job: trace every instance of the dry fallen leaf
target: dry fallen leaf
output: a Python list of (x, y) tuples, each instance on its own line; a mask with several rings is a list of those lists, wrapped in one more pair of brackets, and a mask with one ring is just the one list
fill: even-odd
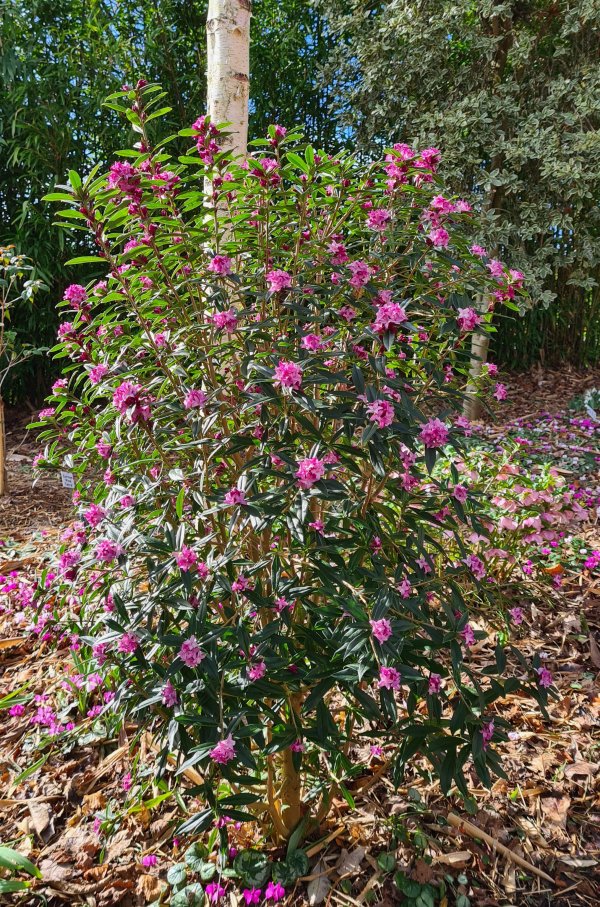
[(566, 828), (567, 817), (571, 801), (567, 795), (560, 797), (543, 797), (540, 801), (542, 811), (546, 820), (552, 824), (562, 829)]
[(566, 778), (570, 780), (575, 777), (593, 777), (597, 772), (600, 765), (596, 763), (591, 763), (581, 760), (566, 767), (564, 773)]
[[(307, 886), (308, 901), (311, 907), (315, 907), (323, 902), (327, 897), (331, 888), (331, 884), (327, 875), (323, 874), (311, 880)], [(326, 865), (321, 858), (312, 870), (311, 874), (325, 873), (327, 869)]]
[(365, 857), (366, 851), (365, 847), (358, 845), (353, 851), (349, 851), (344, 848), (341, 853), (335, 868), (340, 876), (357, 873)]
[(445, 854), (439, 854), (436, 858), (436, 862), (457, 868), (467, 865), (472, 860), (473, 854), (469, 851), (458, 851)]
[(590, 657), (594, 665), (600, 670), (600, 649), (592, 633), (590, 631), (589, 635)]
[(136, 889), (137, 894), (142, 897), (144, 903), (151, 903), (159, 898), (163, 888), (164, 884), (155, 876), (147, 874), (141, 874), (138, 879)]
[(29, 802), (28, 807), (31, 818), (31, 826), (35, 833), (46, 845), (54, 834), (53, 816), (52, 811), (47, 804)]

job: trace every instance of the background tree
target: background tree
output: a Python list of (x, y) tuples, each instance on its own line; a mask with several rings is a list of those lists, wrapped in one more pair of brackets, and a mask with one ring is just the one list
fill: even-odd
[(500, 327), (495, 352), (515, 366), (524, 366), (540, 354), (580, 363), (597, 354), (600, 262), (599, 226), (600, 73), (597, 66), (600, 8), (595, 0), (488, 0), (459, 3), (443, 0), (376, 2), (369, 0), (317, 0), (338, 40), (324, 73), (326, 84), (337, 78), (335, 117), (353, 130), (359, 149), (369, 155), (384, 141), (395, 140), (437, 145), (443, 152), (445, 176), (456, 191), (468, 195), (483, 213), (481, 243), (525, 273), (532, 299), (542, 304), (526, 321)]

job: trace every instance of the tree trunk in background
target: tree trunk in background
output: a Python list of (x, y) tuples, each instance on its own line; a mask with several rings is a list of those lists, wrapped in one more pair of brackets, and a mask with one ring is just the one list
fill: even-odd
[(481, 416), (482, 408), (481, 401), (477, 395), (476, 384), (477, 380), (481, 374), (482, 368), (487, 359), (487, 355), (489, 346), (490, 334), (483, 334), (473, 333), (471, 343), (471, 352), (469, 374), (469, 380), (463, 407), (463, 415), (471, 421), (477, 420)]
[(247, 149), (248, 125), (250, 23), (251, 13), (251, 0), (209, 0), (207, 20), (207, 111), (213, 124), (230, 123), (229, 134), (223, 142), (223, 147), (230, 149), (238, 156), (245, 156)]

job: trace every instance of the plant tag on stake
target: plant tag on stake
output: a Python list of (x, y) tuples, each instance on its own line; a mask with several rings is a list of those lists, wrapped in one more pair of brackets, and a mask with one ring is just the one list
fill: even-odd
[(75, 482), (73, 473), (66, 471), (61, 470), (60, 475), (63, 488), (74, 489), (75, 487)]

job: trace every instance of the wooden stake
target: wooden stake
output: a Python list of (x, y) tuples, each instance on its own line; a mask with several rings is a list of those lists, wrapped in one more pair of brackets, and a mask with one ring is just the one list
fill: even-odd
[(461, 818), (457, 815), (453, 813), (449, 813), (447, 818), (450, 825), (456, 828), (461, 832), (468, 835), (473, 838), (479, 839), (487, 843), (490, 847), (515, 863), (525, 870), (534, 874), (545, 881), (553, 885), (555, 884), (555, 880), (501, 843), (469, 821)]

